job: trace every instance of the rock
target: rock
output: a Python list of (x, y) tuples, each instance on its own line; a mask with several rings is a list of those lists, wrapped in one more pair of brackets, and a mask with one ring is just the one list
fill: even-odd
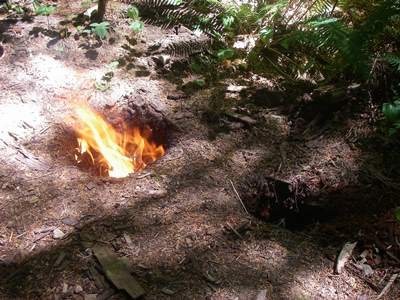
[(59, 228), (55, 228), (57, 229), (54, 229), (53, 234), (53, 238), (56, 239), (62, 239), (65, 235)]
[(365, 276), (369, 276), (373, 274), (374, 272), (374, 271), (371, 266), (365, 263), (358, 263), (360, 264), (356, 264), (356, 267), (361, 270), (362, 270), (365, 275)]
[(239, 121), (246, 124), (247, 125), (254, 125), (258, 122), (249, 116), (236, 113), (231, 112), (227, 112), (226, 115), (230, 118), (234, 120)]
[(78, 294), (82, 292), (83, 292), (83, 288), (79, 285), (76, 285), (74, 291), (77, 295)]
[(246, 86), (239, 86), (233, 85), (229, 85), (226, 90), (228, 92), (234, 93), (238, 93), (247, 88)]
[(70, 217), (65, 217), (67, 218), (64, 218), (60, 221), (64, 224), (69, 226), (73, 226), (72, 227), (78, 224), (78, 220), (74, 218)]
[(94, 182), (90, 182), (86, 184), (86, 188), (89, 190), (91, 190), (95, 188), (96, 186), (96, 184)]

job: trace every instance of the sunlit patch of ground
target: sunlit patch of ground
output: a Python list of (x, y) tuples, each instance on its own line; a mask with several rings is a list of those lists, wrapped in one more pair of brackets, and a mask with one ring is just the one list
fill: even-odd
[[(71, 38), (63, 56), (47, 45), (51, 38), (40, 34), (37, 38), (28, 34), (34, 26), (47, 26), (46, 18), (38, 18), (32, 23), (17, 23), (14, 27), (20, 29), (17, 42), (24, 41), (23, 47), (18, 46), (1, 60), (0, 73), (2, 91), (0, 98), (0, 154), (2, 163), (0, 169), (0, 273), (23, 270), (27, 263), (31, 275), (19, 277), (22, 286), (15, 291), (5, 284), (0, 286), (0, 298), (12, 298), (12, 292), (21, 293), (21, 298), (52, 298), (62, 295), (64, 284), (70, 286), (80, 285), (86, 294), (100, 294), (103, 290), (87, 275), (89, 268), (95, 261), (90, 251), (81, 245), (82, 233), (113, 248), (118, 255), (124, 256), (148, 292), (148, 299), (249, 299), (265, 288), (272, 299), (291, 299), (303, 295), (315, 299), (347, 299), (360, 293), (375, 294), (362, 280), (350, 274), (332, 276), (333, 264), (309, 237), (266, 225), (245, 213), (229, 182), (240, 183), (251, 172), (270, 173), (287, 179), (299, 174), (315, 182), (316, 187), (323, 176), (328, 185), (350, 183), (359, 166), (359, 154), (342, 140), (328, 139), (298, 146), (285, 142), (288, 125), (277, 122), (255, 137), (251, 130), (238, 130), (219, 135), (214, 141), (208, 138), (209, 127), (200, 121), (200, 114), (183, 101), (167, 100), (167, 93), (176, 87), (154, 71), (154, 58), (144, 53), (138, 62), (149, 67), (150, 76), (134, 77), (135, 73), (123, 68), (115, 70), (108, 90), (101, 91), (94, 86), (109, 70), (109, 64), (119, 58), (125, 33), (121, 33), (114, 46), (106, 42), (99, 48), (97, 61), (85, 58), (85, 51)], [(89, 99), (95, 107), (126, 107), (128, 94), (136, 102), (138, 95), (172, 120), (179, 130), (164, 158), (144, 171), (120, 181), (97, 177), (77, 167), (70, 158), (73, 154), (63, 141), (67, 138), (65, 121), (71, 100)], [(148, 26), (142, 36), (144, 42), (140, 44), (145, 50), (153, 43), (180, 39), (174, 32)], [(45, 228), (58, 228), (67, 236), (64, 240), (54, 239), (52, 229), (46, 235)], [(58, 268), (53, 267), (61, 252), (66, 252), (66, 258)], [(268, 135), (273, 125), (283, 125), (281, 131)], [(59, 16), (51, 16), (50, 23), (53, 27), (61, 20)], [(238, 235), (234, 230), (244, 227), (248, 229)], [(125, 235), (130, 236), (133, 247), (127, 243)], [(173, 291), (173, 295), (165, 294), (166, 287)], [(251, 220), (249, 228), (245, 226)]]

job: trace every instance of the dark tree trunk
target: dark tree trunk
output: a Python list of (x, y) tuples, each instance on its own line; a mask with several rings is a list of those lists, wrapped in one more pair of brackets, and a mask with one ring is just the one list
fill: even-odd
[(99, 22), (103, 21), (106, 10), (106, 8), (107, 0), (99, 0), (98, 3), (98, 8), (96, 18)]

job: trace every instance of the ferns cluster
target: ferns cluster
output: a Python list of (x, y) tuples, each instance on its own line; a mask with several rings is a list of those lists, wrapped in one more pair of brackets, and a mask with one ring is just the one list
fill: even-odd
[[(132, 2), (140, 11), (146, 22), (169, 28), (181, 24), (191, 29), (205, 33), (215, 42), (210, 44), (220, 53), (232, 53), (221, 50), (234, 48), (235, 41), (242, 36), (249, 36), (254, 40), (253, 47), (244, 51), (236, 49), (232, 59), (239, 58), (245, 60), (250, 71), (267, 75), (276, 75), (291, 79), (307, 77), (316, 81), (321, 80), (329, 81), (333, 79), (354, 77), (364, 80), (371, 76), (378, 62), (392, 65), (395, 69), (399, 69), (400, 0), (359, 0), (355, 1), (341, 0), (255, 0), (240, 4), (236, 1), (204, 0), (133, 0)], [(179, 53), (179, 47), (174, 50)]]

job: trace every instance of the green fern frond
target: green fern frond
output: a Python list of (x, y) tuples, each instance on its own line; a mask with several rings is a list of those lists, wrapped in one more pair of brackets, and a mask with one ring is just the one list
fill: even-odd
[(176, 56), (187, 57), (202, 53), (208, 51), (213, 47), (214, 43), (212, 39), (205, 39), (200, 41), (192, 40), (175, 42), (168, 45), (166, 49), (166, 52), (171, 55)]
[(146, 23), (160, 26), (163, 28), (170, 28), (176, 25), (183, 25), (191, 29), (195, 29), (197, 28), (208, 34), (223, 30), (222, 15), (225, 11), (224, 8), (219, 1), (207, 0), (191, 0), (187, 1), (169, 0), (136, 0), (131, 2), (138, 8), (141, 13), (142, 18)]
[(382, 57), (391, 65), (392, 65), (397, 72), (400, 72), (400, 53), (387, 53)]

